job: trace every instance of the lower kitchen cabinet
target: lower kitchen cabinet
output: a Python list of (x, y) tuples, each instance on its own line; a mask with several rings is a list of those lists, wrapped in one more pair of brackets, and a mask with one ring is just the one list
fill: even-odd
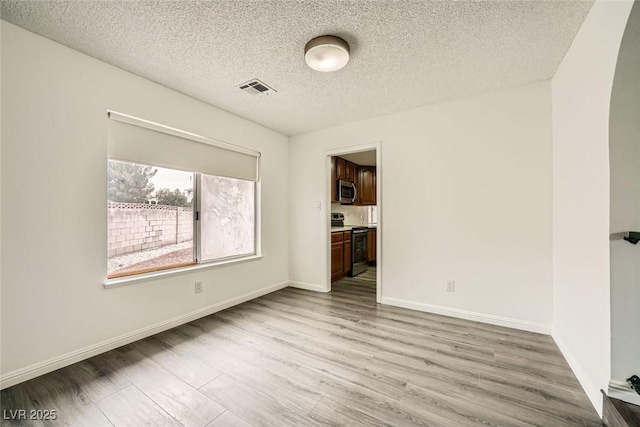
[(339, 279), (344, 276), (344, 263), (345, 259), (344, 248), (344, 241), (343, 243), (344, 236), (344, 232), (335, 232), (331, 234), (331, 280), (332, 282)]
[(376, 242), (377, 232), (377, 228), (370, 228), (368, 231), (367, 237), (368, 253), (369, 265), (375, 266), (377, 262), (376, 256), (377, 252)]
[(333, 282), (340, 279), (349, 274), (351, 267), (351, 231), (343, 231), (331, 233), (331, 281)]
[(346, 276), (351, 270), (351, 232), (344, 232), (344, 262), (343, 271)]

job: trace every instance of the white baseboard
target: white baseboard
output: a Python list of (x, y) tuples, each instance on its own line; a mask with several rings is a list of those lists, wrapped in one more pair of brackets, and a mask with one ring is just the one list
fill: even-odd
[(5, 374), (0, 377), (0, 390), (72, 364), (113, 349), (164, 331), (200, 318), (289, 286), (289, 282), (285, 281), (221, 302), (212, 305), (172, 319), (149, 326), (114, 338), (20, 369)]
[(575, 375), (590, 401), (592, 405), (598, 413), (601, 419), (603, 407), (602, 396), (600, 392), (600, 388), (593, 383), (567, 345), (557, 332), (553, 331), (552, 337), (559, 349)]
[(621, 400), (625, 402), (640, 406), (640, 395), (632, 389), (628, 383), (620, 381), (610, 380), (607, 392), (607, 396), (615, 398)]
[(544, 334), (551, 335), (551, 329), (550, 325), (531, 322), (515, 319), (464, 310), (400, 299), (382, 296), (381, 303), (384, 304), (437, 314), (495, 325)]
[(289, 287), (290, 287), (307, 290), (318, 292), (322, 292), (324, 293), (328, 292), (326, 288), (325, 287), (321, 285), (301, 282), (294, 281), (290, 281), (289, 283)]

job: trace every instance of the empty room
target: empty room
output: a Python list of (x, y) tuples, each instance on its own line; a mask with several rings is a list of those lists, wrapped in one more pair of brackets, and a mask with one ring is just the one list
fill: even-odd
[(0, 0), (0, 426), (579, 426), (640, 427), (640, 22), (640, 3), (632, 0), (539, 1), (307, 0), (60, 1)]

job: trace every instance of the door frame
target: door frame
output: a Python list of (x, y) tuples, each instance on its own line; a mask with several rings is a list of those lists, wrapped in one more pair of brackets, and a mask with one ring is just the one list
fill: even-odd
[(325, 206), (327, 206), (327, 214), (324, 221), (325, 249), (326, 269), (325, 288), (325, 292), (331, 292), (331, 221), (330, 217), (331, 207), (331, 157), (366, 151), (376, 150), (376, 202), (378, 218), (376, 236), (376, 299), (377, 303), (381, 303), (382, 295), (382, 258), (382, 226), (383, 220), (382, 197), (382, 183), (381, 140), (376, 142), (328, 150), (325, 151), (325, 175), (324, 179), (325, 195)]

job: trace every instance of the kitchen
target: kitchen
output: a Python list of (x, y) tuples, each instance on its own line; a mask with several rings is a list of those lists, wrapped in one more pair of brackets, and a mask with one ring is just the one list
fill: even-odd
[(331, 283), (335, 282), (346, 277), (356, 277), (368, 271), (367, 277), (376, 277), (375, 270), (377, 262), (377, 247), (376, 243), (377, 235), (378, 209), (376, 193), (377, 188), (377, 177), (376, 150), (360, 152), (331, 157), (331, 173), (330, 177), (331, 195)]

